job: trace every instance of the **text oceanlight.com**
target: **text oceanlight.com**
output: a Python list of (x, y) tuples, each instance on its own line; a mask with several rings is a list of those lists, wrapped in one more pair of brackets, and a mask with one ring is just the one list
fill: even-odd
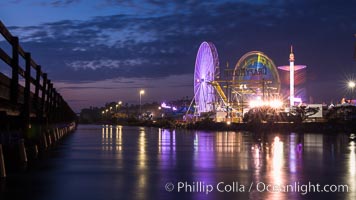
[(210, 184), (199, 181), (194, 182), (178, 182), (175, 184), (168, 182), (165, 186), (166, 191), (170, 192), (174, 191), (178, 192), (193, 193), (203, 193), (208, 194), (214, 192), (218, 192), (222, 193), (227, 192), (227, 193), (234, 192), (260, 192), (283, 193), (299, 193), (303, 195), (310, 193), (319, 193), (323, 192), (327, 193), (329, 192), (333, 193), (340, 192), (349, 192), (349, 186), (340, 184), (339, 185), (333, 184), (322, 184), (309, 182), (304, 184), (299, 182), (296, 182), (288, 184), (275, 184), (260, 182), (252, 182), (248, 184), (242, 184), (238, 182), (219, 182), (215, 184)]

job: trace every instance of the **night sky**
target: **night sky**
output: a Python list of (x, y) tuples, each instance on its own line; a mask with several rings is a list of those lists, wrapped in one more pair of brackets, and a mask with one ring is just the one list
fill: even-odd
[[(13, 34), (20, 37), (20, 42), (24, 49), (32, 53), (34, 60), (40, 64), (54, 82), (59, 91), (76, 111), (88, 106), (103, 106), (105, 102), (121, 100), (130, 103), (139, 103), (139, 89), (144, 88), (146, 92), (142, 99), (145, 102), (172, 100), (193, 95), (193, 76), (196, 53), (201, 42), (210, 41), (214, 43), (219, 53), (221, 68), (228, 62), (234, 66), (240, 57), (248, 51), (257, 50), (264, 52), (279, 66), (288, 64), (290, 44), (293, 44), (297, 64), (307, 65), (307, 85), (308, 93), (315, 101), (330, 103), (350, 94), (346, 86), (347, 79), (352, 79), (356, 70), (356, 62), (353, 58), (356, 28), (356, 1), (346, 0), (269, 0), (205, 1), (185, 0), (106, 0), (99, 1), (67, 0), (0, 0), (0, 18)], [(6, 73), (5, 65), (0, 61), (0, 71)], [(1, 36), (0, 47), (7, 49)]]

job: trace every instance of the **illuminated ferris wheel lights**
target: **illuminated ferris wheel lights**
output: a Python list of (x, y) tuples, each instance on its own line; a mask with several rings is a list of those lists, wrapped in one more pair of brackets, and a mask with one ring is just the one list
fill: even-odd
[(215, 47), (212, 43), (208, 42), (203, 42), (200, 46), (196, 58), (194, 74), (194, 95), (195, 103), (197, 106), (196, 112), (199, 114), (201, 113), (213, 111), (214, 108), (211, 102), (214, 102), (216, 98), (216, 94), (214, 89), (212, 85), (207, 83), (214, 81), (214, 77), (220, 73), (217, 67), (219, 64), (217, 52)]

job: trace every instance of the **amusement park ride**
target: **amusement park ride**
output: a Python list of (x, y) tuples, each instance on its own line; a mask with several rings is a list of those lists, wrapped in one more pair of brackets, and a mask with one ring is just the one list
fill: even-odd
[[(218, 54), (214, 44), (210, 42), (203, 42), (200, 46), (196, 58), (194, 76), (194, 97), (190, 107), (195, 101), (194, 110), (194, 116), (198, 118), (204, 116), (214, 116), (216, 121), (237, 122), (242, 121), (244, 117), (251, 120), (251, 115), (256, 114), (267, 116), (271, 113), (274, 120), (279, 116), (290, 116), (290, 118), (315, 114), (318, 109), (305, 109), (305, 107), (301, 110), (295, 106), (295, 103), (301, 104), (300, 99), (294, 97), (294, 72), (307, 67), (303, 65), (298, 65), (294, 66), (294, 54), (291, 46), (290, 62), (290, 66), (282, 66), (278, 69), (290, 71), (290, 96), (284, 99), (281, 93), (281, 80), (277, 68), (272, 60), (262, 52), (258, 51), (252, 51), (247, 53), (241, 57), (233, 69), (226, 68), (222, 74), (220, 71)], [(265, 116), (260, 120), (266, 120)], [(289, 98), (290, 104), (286, 103)]]

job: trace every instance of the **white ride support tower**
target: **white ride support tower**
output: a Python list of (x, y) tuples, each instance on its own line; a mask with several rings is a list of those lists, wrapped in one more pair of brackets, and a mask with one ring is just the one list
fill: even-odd
[(290, 105), (291, 107), (294, 106), (294, 69), (295, 71), (294, 66), (294, 59), (293, 48), (291, 45), (291, 50), (289, 58), (290, 64)]
[[(286, 71), (289, 71), (289, 93), (290, 107), (295, 106), (293, 105), (297, 102), (301, 103), (301, 98), (299, 97), (296, 98), (295, 95), (295, 87), (296, 83), (295, 78), (296, 71), (307, 68), (306, 67), (306, 65), (296, 65), (294, 64), (295, 58), (293, 51), (293, 47), (291, 46), (290, 50), (289, 61), (290, 62), (289, 65), (281, 66), (278, 67), (278, 69)], [(298, 85), (298, 80), (297, 83)]]

